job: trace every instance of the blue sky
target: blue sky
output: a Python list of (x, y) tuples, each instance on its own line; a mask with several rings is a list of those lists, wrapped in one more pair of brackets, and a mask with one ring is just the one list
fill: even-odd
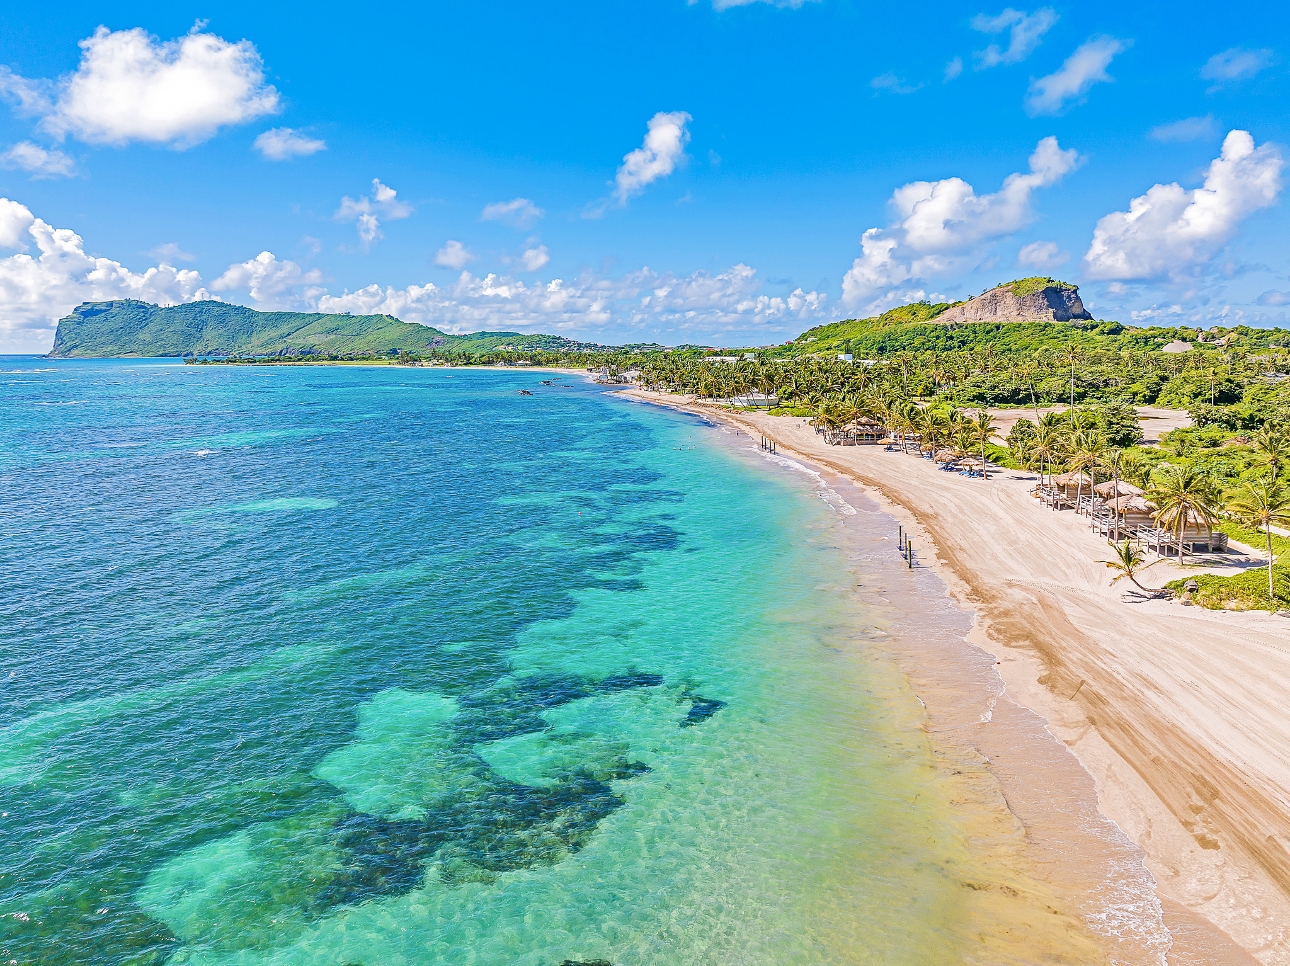
[(772, 344), (822, 321), (861, 316), (916, 298), (965, 298), (1012, 277), (1048, 273), (1077, 282), (1096, 317), (1145, 322), (1283, 324), (1290, 298), (1282, 161), (1288, 150), (1286, 14), (1270, 5), (1107, 4), (1004, 6), (654, 0), (648, 2), (536, 4), (488, 3), (276, 12), (261, 4), (59, 5), (56, 17), (32, 5), (5, 5), (0, 23), (0, 352), (47, 349), (56, 319), (84, 299), (136, 297), (162, 302), (212, 296), (260, 307), (385, 312), (450, 330), (523, 329), (600, 340)]

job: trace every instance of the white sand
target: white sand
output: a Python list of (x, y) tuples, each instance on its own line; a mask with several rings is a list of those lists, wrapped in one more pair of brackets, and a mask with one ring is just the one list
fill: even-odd
[[(1012, 697), (1047, 718), (1051, 731), (1072, 749), (1097, 782), (1100, 808), (1146, 851), (1149, 867), (1184, 936), (1203, 917), (1264, 963), (1290, 964), (1290, 619), (1264, 612), (1214, 612), (1162, 600), (1129, 600), (1125, 584), (1109, 587), (1109, 546), (1074, 513), (1049, 511), (1030, 496), (1034, 476), (1007, 470), (985, 482), (937, 470), (929, 461), (871, 446), (829, 446), (800, 418), (723, 411), (685, 398), (628, 390), (627, 396), (700, 410), (776, 440), (780, 449), (833, 468), (881, 493), (912, 532), (919, 562), (939, 569), (955, 597), (979, 615), (973, 640), (995, 654)], [(1152, 567), (1145, 577), (1158, 586), (1180, 574), (1175, 564)], [(1203, 962), (1180, 949), (1177, 961)]]

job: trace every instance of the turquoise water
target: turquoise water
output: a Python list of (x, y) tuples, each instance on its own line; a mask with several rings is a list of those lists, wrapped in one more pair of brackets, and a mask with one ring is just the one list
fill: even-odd
[(543, 387), (540, 374), (383, 368), (221, 368), (139, 362), (64, 362), (0, 359), (0, 579), (0, 954), (12, 964), (465, 964), (929, 963), (973, 961), (980, 948), (979, 885), (963, 888), (976, 854), (920, 727), (920, 706), (900, 676), (851, 645), (867, 619), (830, 534), (834, 512), (805, 481), (731, 448), (696, 445), (707, 429), (688, 417), (622, 402), (575, 378)]

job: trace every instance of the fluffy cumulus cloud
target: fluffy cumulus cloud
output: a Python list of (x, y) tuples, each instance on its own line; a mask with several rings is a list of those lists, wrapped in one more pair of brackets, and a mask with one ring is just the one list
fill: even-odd
[(354, 292), (319, 298), (317, 308), (327, 312), (383, 313), (453, 332), (505, 329), (528, 331), (574, 330), (593, 339), (595, 331), (612, 323), (648, 333), (695, 331), (697, 338), (719, 330), (747, 332), (816, 320), (822, 316), (828, 299), (819, 293), (798, 288), (787, 296), (765, 296), (753, 268), (740, 264), (720, 273), (698, 272), (682, 277), (645, 268), (616, 279), (588, 272), (569, 282), (559, 278), (528, 284), (512, 277), (490, 274), (480, 278), (464, 271), (452, 284), (440, 286), (430, 283), (397, 288), (372, 285)]
[(640, 193), (650, 184), (671, 174), (684, 159), (684, 152), (690, 138), (686, 124), (693, 118), (686, 112), (658, 112), (648, 122), (647, 133), (642, 146), (626, 154), (616, 175), (613, 196), (619, 205), (624, 205), (632, 197)]
[(1191, 276), (1211, 259), (1234, 237), (1241, 223), (1253, 213), (1274, 203), (1282, 187), (1283, 158), (1275, 147), (1266, 143), (1257, 147), (1250, 133), (1233, 129), (1224, 140), (1220, 156), (1209, 164), (1203, 186), (1189, 191), (1177, 183), (1153, 185), (1145, 194), (1130, 200), (1129, 210), (1113, 212), (1098, 220), (1090, 247), (1083, 260), (1091, 278), (1110, 280), (1158, 280)]
[(254, 258), (239, 264), (230, 265), (224, 273), (210, 285), (213, 290), (219, 292), (245, 293), (259, 310), (285, 310), (312, 305), (326, 291), (319, 286), (323, 280), (321, 272), (316, 269), (306, 270), (293, 261), (277, 259), (271, 252), (263, 251)]
[(1254, 49), (1232, 48), (1211, 56), (1199, 72), (1201, 77), (1215, 82), (1211, 92), (1226, 83), (1246, 79), (1256, 75), (1272, 64), (1274, 58), (1272, 49)]
[(509, 201), (491, 203), (485, 206), (481, 213), (481, 220), (500, 222), (522, 230), (529, 227), (544, 215), (543, 210), (527, 198), (518, 197)]
[(261, 60), (253, 45), (245, 40), (234, 43), (196, 29), (182, 38), (163, 43), (140, 28), (113, 32), (100, 26), (92, 36), (80, 42), (82, 56), (77, 71), (57, 81), (28, 80), (6, 70), (0, 73), (0, 89), (26, 113), (40, 116), (42, 129), (59, 139), (69, 135), (90, 143), (121, 146), (134, 140), (185, 148), (208, 139), (222, 127), (244, 123), (279, 110), (277, 90), (265, 84)]
[(268, 130), (259, 135), (254, 142), (254, 146), (266, 160), (283, 161), (314, 154), (327, 148), (325, 141), (308, 137), (295, 129), (283, 127)]
[(381, 219), (396, 220), (408, 218), (413, 212), (412, 206), (397, 199), (397, 191), (384, 184), (374, 177), (372, 194), (360, 196), (357, 200), (344, 195), (334, 216), (337, 221), (355, 222), (362, 247), (366, 250), (378, 239), (383, 237), (380, 229)]
[(975, 31), (993, 35), (1009, 30), (1009, 43), (1005, 49), (996, 44), (990, 44), (985, 50), (976, 52), (976, 70), (986, 69), (1000, 65), (1016, 64), (1026, 59), (1040, 43), (1043, 36), (1058, 20), (1058, 14), (1050, 8), (1041, 8), (1032, 13), (1007, 8), (998, 15), (992, 17), (982, 14), (973, 17), (972, 26)]
[(455, 270), (461, 270), (467, 264), (477, 258), (464, 244), (457, 240), (450, 240), (435, 254), (434, 263), (438, 266)]
[(56, 320), (84, 301), (135, 298), (166, 305), (206, 297), (198, 272), (178, 269), (164, 263), (137, 274), (116, 261), (87, 254), (82, 238), (71, 230), (52, 227), (19, 203), (0, 197), (0, 248), (17, 251), (0, 260), (0, 351), (21, 352), (46, 351), (51, 343)]
[[(843, 278), (843, 301), (852, 307), (888, 294), (905, 283), (954, 271), (981, 255), (981, 246), (1019, 230), (1033, 219), (1032, 196), (1037, 189), (1053, 185), (1079, 164), (1077, 151), (1061, 149), (1055, 137), (1041, 139), (1029, 159), (1029, 172), (1009, 174), (998, 192), (978, 196), (972, 185), (957, 177), (931, 182), (917, 180), (894, 191), (890, 204), (895, 220), (887, 229), (868, 229), (861, 239), (862, 253)], [(911, 289), (905, 293), (913, 297), (921, 293)]]
[(525, 271), (532, 272), (538, 271), (549, 263), (550, 259), (549, 251), (546, 246), (540, 244), (525, 249), (519, 259), (520, 264)]
[(1069, 259), (1069, 254), (1061, 250), (1056, 243), (1048, 241), (1037, 241), (1021, 247), (1017, 260), (1019, 265), (1036, 270), (1046, 270), (1058, 267), (1066, 263)]
[(14, 145), (0, 155), (0, 164), (7, 168), (27, 171), (34, 179), (45, 179), (71, 176), (75, 171), (75, 162), (70, 156), (59, 150), (49, 150), (27, 140)]
[[(786, 295), (767, 295), (753, 268), (740, 264), (720, 273), (700, 272), (680, 276), (644, 268), (618, 278), (588, 271), (574, 279), (524, 280), (492, 273), (480, 277), (462, 270), (452, 283), (384, 287), (374, 284), (354, 292), (328, 293), (322, 273), (265, 251), (255, 257), (229, 266), (209, 287), (226, 299), (249, 303), (256, 308), (365, 313), (380, 312), (454, 332), (506, 329), (529, 331), (574, 331), (593, 340), (608, 326), (614, 326), (614, 339), (635, 331), (640, 339), (678, 334), (693, 342), (724, 331), (755, 339), (763, 332), (778, 335), (823, 320), (829, 302), (823, 294), (798, 288)], [(46, 351), (52, 342), (55, 322), (82, 301), (134, 298), (166, 305), (210, 297), (197, 270), (177, 270), (166, 261), (139, 274), (114, 261), (86, 254), (81, 238), (70, 230), (52, 228), (19, 203), (0, 197), (0, 248), (14, 253), (0, 259), (0, 351)], [(520, 261), (525, 270), (535, 271), (546, 265), (546, 248), (532, 241)], [(188, 257), (174, 245), (156, 249), (167, 256)]]
[(1055, 114), (1081, 99), (1095, 83), (1114, 81), (1106, 71), (1113, 58), (1128, 47), (1130, 43), (1111, 37), (1093, 37), (1077, 49), (1056, 72), (1033, 81), (1028, 91), (1025, 106), (1030, 115)]

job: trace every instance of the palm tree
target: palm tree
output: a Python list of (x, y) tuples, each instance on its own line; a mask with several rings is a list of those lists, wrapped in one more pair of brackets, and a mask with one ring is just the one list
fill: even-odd
[(1265, 423), (1252, 439), (1253, 444), (1271, 468), (1271, 476), (1273, 484), (1277, 482), (1279, 466), (1290, 459), (1290, 439), (1282, 428), (1269, 421)]
[(1228, 509), (1242, 521), (1264, 531), (1266, 542), (1269, 596), (1275, 602), (1275, 591), (1273, 566), (1275, 561), (1272, 542), (1272, 525), (1290, 526), (1290, 488), (1274, 480), (1257, 479), (1244, 484), (1229, 502)]
[[(1112, 470), (1114, 485), (1112, 499), (1118, 501), (1120, 497), (1119, 487), (1121, 463), (1124, 451), (1118, 447), (1111, 447), (1103, 454), (1102, 465)], [(1117, 502), (1117, 508), (1114, 513), (1114, 541), (1118, 543), (1120, 539), (1120, 531), (1119, 524), (1120, 516)]]
[(1044, 486), (1044, 475), (1046, 467), (1050, 469), (1053, 462), (1058, 458), (1061, 448), (1061, 437), (1058, 429), (1052, 422), (1041, 419), (1030, 442), (1030, 452), (1035, 459), (1039, 460), (1041, 476), (1040, 485)]
[(1081, 475), (1077, 479), (1076, 509), (1078, 509), (1082, 493), (1083, 474), (1087, 472), (1092, 474), (1096, 467), (1102, 463), (1106, 449), (1105, 440), (1098, 434), (1088, 431), (1079, 431), (1072, 436), (1070, 443), (1071, 449), (1068, 460), (1071, 469)]
[(1146, 590), (1137, 579), (1137, 574), (1159, 562), (1146, 563), (1144, 557), (1127, 537), (1123, 541), (1114, 545), (1116, 556), (1114, 560), (1100, 561), (1108, 567), (1119, 572), (1111, 581), (1111, 586), (1125, 578), (1130, 579), (1133, 584), (1142, 590)]
[(1211, 483), (1206, 476), (1193, 467), (1169, 466), (1149, 492), (1149, 497), (1157, 508), (1155, 515), (1157, 525), (1172, 532), (1178, 540), (1178, 559), (1181, 564), (1183, 554), (1183, 537), (1190, 524), (1202, 524), (1212, 529), (1217, 520)]
[(986, 446), (989, 439), (995, 435), (996, 427), (990, 413), (983, 409), (978, 411), (976, 419), (970, 422), (970, 428), (971, 434), (975, 441), (979, 442), (982, 461), (982, 468), (983, 478), (988, 480), (988, 471), (986, 457)]

